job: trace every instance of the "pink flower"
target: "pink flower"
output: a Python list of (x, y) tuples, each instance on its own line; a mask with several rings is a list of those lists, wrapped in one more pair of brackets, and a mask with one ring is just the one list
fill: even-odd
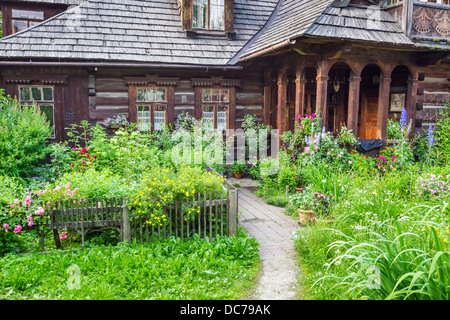
[(10, 208), (14, 208), (14, 205), (11, 205)]
[(2, 227), (6, 229), (10, 227), (9, 226), (8, 224), (3, 224), (3, 226)]
[(16, 227), (13, 231), (15, 232), (13, 233), (17, 233), (21, 231), (22, 230), (22, 226), (20, 225), (16, 226)]
[(310, 151), (310, 148), (309, 147), (305, 147), (304, 150), (306, 153)]
[(352, 161), (348, 161), (349, 164), (352, 164)]
[(19, 204), (19, 200), (17, 199), (15, 199), (14, 202), (15, 205), (18, 205)]
[(32, 201), (31, 202), (31, 198), (32, 197), (28, 196), (25, 201), (25, 202), (26, 205), (30, 205)]
[(35, 210), (35, 214), (38, 215), (39, 215), (43, 216), (44, 214), (44, 209), (41, 207), (40, 206), (36, 212)]

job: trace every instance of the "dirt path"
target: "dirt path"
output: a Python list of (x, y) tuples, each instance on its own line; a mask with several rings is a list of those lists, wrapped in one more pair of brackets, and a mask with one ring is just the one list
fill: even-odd
[(252, 193), (246, 188), (239, 188), (239, 201), (240, 225), (248, 231), (253, 236), (254, 236), (260, 245), (260, 254), (262, 261), (262, 270), (255, 290), (249, 299), (262, 300), (286, 300), (297, 299), (298, 295), (298, 275), (299, 269), (297, 255), (294, 249), (292, 238), (294, 233), (298, 228), (298, 223), (285, 214), (282, 208), (280, 208), (266, 204), (263, 200)]

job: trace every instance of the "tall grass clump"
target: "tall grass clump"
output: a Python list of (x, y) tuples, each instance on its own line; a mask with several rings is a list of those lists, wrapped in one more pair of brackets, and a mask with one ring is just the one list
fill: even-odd
[(341, 236), (342, 240), (335, 241), (328, 246), (328, 250), (332, 252), (340, 252), (329, 263), (324, 276), (317, 280), (314, 286), (329, 281), (333, 283), (332, 291), (338, 287), (347, 294), (356, 298), (363, 298), (377, 300), (450, 300), (450, 262), (448, 241), (449, 237), (449, 231), (448, 227), (449, 217), (442, 216), (442, 222), (437, 222), (428, 218), (432, 214), (446, 213), (447, 204), (441, 211), (431, 207), (424, 217), (412, 221), (400, 220), (386, 220), (384, 232), (378, 232), (368, 227), (364, 232), (352, 235), (345, 234), (341, 231), (333, 230)]

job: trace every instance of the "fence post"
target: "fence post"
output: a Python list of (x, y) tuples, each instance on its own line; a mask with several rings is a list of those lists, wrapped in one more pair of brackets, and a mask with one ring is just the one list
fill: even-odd
[(227, 226), (228, 224), (228, 236), (237, 236), (238, 224), (238, 190), (229, 190), (228, 193), (229, 200)]
[(130, 221), (129, 216), (130, 218), (129, 210), (127, 206), (127, 199), (125, 198), (123, 199), (122, 200), (122, 241), (127, 242), (131, 245), (131, 234)]

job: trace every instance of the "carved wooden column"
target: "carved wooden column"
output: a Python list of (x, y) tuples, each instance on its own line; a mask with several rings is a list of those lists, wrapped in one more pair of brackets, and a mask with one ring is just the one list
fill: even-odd
[(379, 81), (379, 92), (378, 105), (377, 128), (377, 138), (382, 140), (384, 145), (386, 141), (387, 128), (387, 124), (389, 109), (390, 97), (391, 73), (382, 73), (381, 77)]
[(417, 71), (411, 71), (410, 77), (408, 80), (408, 84), (406, 102), (406, 108), (408, 116), (408, 126), (411, 120), (412, 122), (410, 136), (411, 140), (415, 135), (415, 124), (416, 112), (417, 96), (417, 92), (419, 80), (419, 76)]
[(296, 85), (295, 107), (295, 112), (296, 121), (298, 121), (298, 117), (299, 115), (304, 116), (304, 109), (305, 93), (305, 89), (306, 81), (303, 76), (303, 67), (298, 67), (296, 73), (296, 81), (295, 79)]
[(354, 73), (349, 80), (349, 91), (348, 114), (347, 125), (348, 129), (353, 130), (355, 136), (358, 136), (357, 128), (358, 122), (358, 118), (360, 102), (360, 97), (361, 73)]
[(280, 137), (287, 129), (287, 111), (286, 113), (287, 105), (287, 87), (288, 83), (287, 74), (287, 68), (283, 67), (278, 74), (278, 83), (277, 81), (278, 89), (278, 93), (277, 116), (277, 127)]
[(328, 87), (328, 82), (329, 78), (328, 73), (328, 65), (326, 61), (320, 61), (318, 64), (318, 73), (316, 78), (317, 82), (316, 106), (316, 113), (322, 117), (322, 125), (327, 127), (328, 119), (327, 101)]

